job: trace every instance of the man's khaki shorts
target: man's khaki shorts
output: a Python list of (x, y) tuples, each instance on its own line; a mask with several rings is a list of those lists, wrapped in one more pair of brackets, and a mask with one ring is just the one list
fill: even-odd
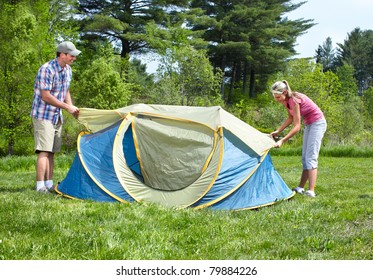
[(61, 131), (62, 133), (62, 125), (60, 121), (56, 126), (51, 122), (46, 120), (42, 120), (33, 118), (34, 136), (34, 141), (35, 143), (34, 148), (36, 152), (44, 151), (45, 152), (50, 152), (55, 153), (60, 151), (62, 142)]

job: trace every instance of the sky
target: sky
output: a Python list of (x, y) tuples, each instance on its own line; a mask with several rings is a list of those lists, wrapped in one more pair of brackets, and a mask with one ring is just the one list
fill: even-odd
[[(328, 37), (332, 38), (333, 47), (336, 48), (338, 43), (344, 43), (344, 41), (353, 30), (358, 27), (362, 30), (373, 30), (373, 0), (303, 0), (308, 2), (297, 9), (286, 15), (290, 19), (294, 20), (299, 19), (312, 19), (315, 25), (306, 31), (306, 33), (298, 37), (295, 49), (298, 54), (294, 58), (314, 57), (317, 47), (323, 44)], [(157, 61), (151, 61), (151, 59), (144, 59), (147, 64), (147, 71), (151, 73), (155, 72), (158, 65)], [(293, 3), (298, 3), (303, 2), (300, 0), (294, 0)]]
[[(333, 46), (335, 49), (337, 43), (344, 43), (344, 41), (353, 30), (358, 27), (362, 30), (373, 30), (373, 0), (304, 0), (308, 2), (286, 16), (290, 19), (313, 19), (313, 23), (318, 24), (308, 29), (308, 32), (298, 37), (295, 49), (299, 54), (295, 57), (299, 58), (310, 57), (314, 56), (317, 48), (324, 43), (328, 36), (332, 39)], [(298, 0), (294, 0), (293, 3), (298, 3), (303, 1)]]

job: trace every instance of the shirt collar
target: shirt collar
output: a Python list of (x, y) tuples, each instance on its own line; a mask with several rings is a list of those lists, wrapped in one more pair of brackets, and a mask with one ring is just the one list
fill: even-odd
[(57, 71), (60, 73), (64, 71), (66, 67), (62, 68), (58, 62), (58, 58), (55, 58), (53, 61), (57, 68)]

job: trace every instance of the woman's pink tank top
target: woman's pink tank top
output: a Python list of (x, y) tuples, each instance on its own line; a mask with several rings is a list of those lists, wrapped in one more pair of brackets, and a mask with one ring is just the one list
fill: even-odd
[(292, 116), (293, 116), (293, 107), (295, 106), (295, 102), (299, 104), (300, 106), (300, 114), (304, 121), (304, 125), (308, 125), (319, 120), (324, 119), (324, 115), (322, 111), (320, 109), (309, 97), (304, 94), (298, 93), (301, 97), (302, 98), (294, 98), (296, 99), (290, 98), (289, 100), (287, 109)]

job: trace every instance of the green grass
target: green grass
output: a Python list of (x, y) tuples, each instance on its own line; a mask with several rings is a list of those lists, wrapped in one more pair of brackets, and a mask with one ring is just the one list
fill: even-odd
[[(373, 167), (373, 158), (321, 157), (317, 190), (318, 198), (312, 199), (298, 195), (290, 200), (256, 210), (236, 212), (186, 209), (180, 210), (167, 209), (156, 205), (149, 205), (140, 203), (128, 204), (72, 200), (54, 195), (41, 194), (34, 191), (35, 178), (35, 157), (8, 157), (0, 159), (0, 259), (11, 260), (37, 259), (46, 260), (90, 259), (95, 260), (139, 259), (148, 260), (191, 259), (196, 260), (243, 259), (278, 260), (294, 259), (307, 260), (331, 260), (335, 259), (356, 260), (373, 260), (373, 185), (371, 176)], [(290, 188), (297, 185), (301, 170), (300, 156), (272, 156), (275, 167)], [(56, 159), (55, 182), (63, 179), (72, 161), (73, 156), (59, 154)]]

